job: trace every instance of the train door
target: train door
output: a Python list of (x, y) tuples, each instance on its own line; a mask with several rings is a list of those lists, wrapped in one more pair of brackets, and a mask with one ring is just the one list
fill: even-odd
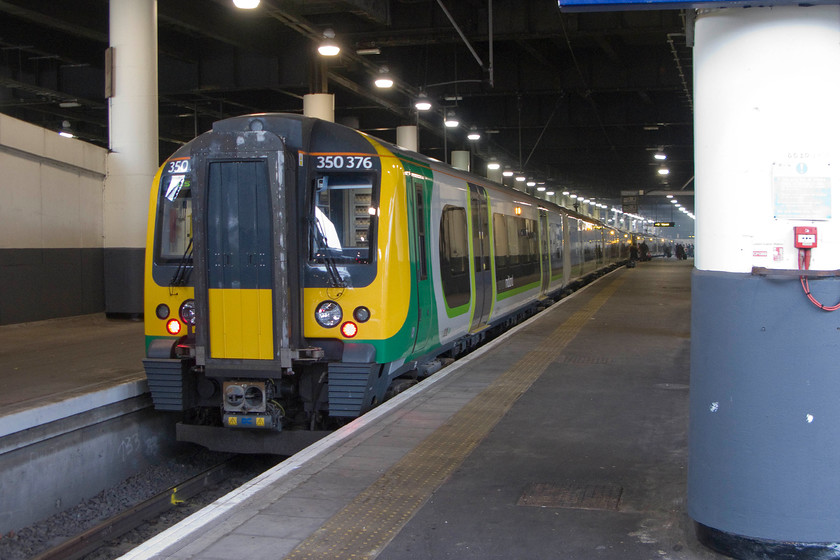
[(206, 298), (208, 314), (207, 331), (210, 359), (254, 359), (271, 360), (274, 355), (274, 314), (272, 281), (273, 243), (269, 170), (267, 159), (208, 161), (206, 169), (206, 227), (207, 293)]
[(493, 283), (490, 262), (490, 240), (488, 210), (488, 197), (485, 189), (475, 185), (469, 184), (472, 231), (472, 242), (474, 273), (474, 306), (470, 331), (474, 332), (482, 329), (486, 324), (492, 308)]
[(549, 247), (548, 224), (548, 215), (546, 209), (539, 208), (539, 245), (541, 268), (541, 287), (540, 291), (541, 295), (545, 294), (548, 290), (551, 278), (550, 255)]
[(415, 230), (416, 234), (414, 238), (416, 260), (415, 283), (417, 291), (418, 323), (414, 351), (421, 351), (431, 344), (429, 339), (432, 332), (434, 300), (433, 288), (429, 272), (429, 254), (427, 230), (427, 210), (425, 181), (421, 178), (415, 176), (410, 179), (408, 192), (413, 193)]

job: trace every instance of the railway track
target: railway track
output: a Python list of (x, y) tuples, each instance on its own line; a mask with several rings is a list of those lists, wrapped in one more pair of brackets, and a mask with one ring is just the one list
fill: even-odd
[[(243, 456), (234, 456), (181, 483), (171, 487), (155, 496), (111, 517), (52, 548), (35, 556), (30, 560), (79, 560), (112, 543), (131, 531), (188, 501), (204, 492), (212, 489), (233, 476), (243, 476)], [(265, 462), (250, 460), (253, 477), (266, 468)]]

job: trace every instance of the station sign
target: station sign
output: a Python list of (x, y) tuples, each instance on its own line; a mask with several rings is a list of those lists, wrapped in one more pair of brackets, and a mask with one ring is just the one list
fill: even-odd
[[(620, 11), (653, 9), (657, 10), (698, 8), (702, 9), (726, 7), (743, 7), (755, 5), (755, 3), (743, 0), (715, 0), (711, 1), (703, 0), (558, 0), (558, 7), (563, 11), (571, 12), (592, 11)], [(762, 6), (787, 5), (797, 5), (801, 3), (790, 0), (767, 0), (760, 2)], [(808, 2), (808, 5), (834, 4), (837, 0), (818, 0)]]
[(654, 222), (653, 226), (656, 227), (673, 227), (675, 226), (675, 222)]
[(622, 211), (629, 214), (634, 214), (638, 213), (638, 208), (639, 200), (637, 196), (622, 196)]

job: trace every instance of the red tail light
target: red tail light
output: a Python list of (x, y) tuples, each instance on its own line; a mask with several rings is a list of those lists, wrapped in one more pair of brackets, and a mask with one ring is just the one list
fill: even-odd
[(348, 321), (342, 324), (341, 328), (341, 332), (343, 336), (347, 338), (351, 338), (355, 337), (358, 331), (358, 328), (356, 324)]
[(169, 334), (174, 335), (178, 335), (181, 330), (181, 326), (180, 322), (176, 319), (170, 319), (166, 324), (166, 329)]

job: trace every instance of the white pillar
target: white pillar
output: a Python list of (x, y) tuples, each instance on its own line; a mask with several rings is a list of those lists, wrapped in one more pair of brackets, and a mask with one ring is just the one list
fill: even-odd
[(113, 91), (109, 103), (110, 150), (104, 196), (104, 224), (106, 313), (132, 315), (142, 313), (143, 260), (148, 212), (149, 189), (159, 164), (157, 53), (157, 0), (110, 0), (110, 45), (113, 49), (112, 70)]
[[(724, 552), (739, 550), (738, 557), (774, 555), (793, 557), (806, 547), (825, 547), (827, 558), (840, 542), (840, 488), (837, 483), (840, 378), (836, 361), (838, 315), (819, 310), (808, 301), (795, 272), (790, 277), (751, 274), (752, 267), (797, 270), (798, 249), (794, 248), (794, 226), (817, 226), (819, 247), (812, 250), (811, 268), (840, 269), (840, 178), (840, 103), (840, 6), (713, 9), (699, 12), (695, 27), (694, 66), (695, 82), (696, 258), (692, 287), (691, 365), (688, 506), (701, 541)], [(827, 278), (811, 281), (811, 290), (829, 306), (837, 302), (840, 280)]]
[(316, 93), (314, 94), (308, 94), (304, 95), (303, 104), (303, 114), (306, 116), (319, 118), (330, 122), (334, 122), (334, 94), (322, 93)]
[(406, 125), (402, 126), (398, 126), (397, 131), (396, 142), (398, 146), (411, 151), (419, 152), (418, 131), (418, 127), (415, 125)]
[[(697, 269), (748, 273), (753, 265), (786, 268), (797, 268), (793, 240), (793, 209), (774, 206), (774, 188), (790, 189), (786, 177), (794, 177), (803, 184), (818, 187), (829, 166), (840, 167), (840, 107), (836, 95), (840, 88), (840, 26), (837, 6), (781, 7), (715, 10), (700, 15), (696, 22), (695, 49), (695, 136)], [(840, 268), (840, 228), (837, 220), (823, 220), (819, 231), (827, 243), (812, 255), (827, 265), (823, 268)], [(782, 247), (782, 261), (752, 255), (775, 245)], [(795, 170), (801, 163), (808, 172), (801, 174)], [(817, 197), (802, 203), (819, 203)], [(840, 200), (840, 190), (831, 198)]]
[(470, 171), (470, 155), (471, 155), (469, 151), (456, 150), (451, 152), (452, 160), (452, 166), (457, 169), (460, 169), (466, 171)]

